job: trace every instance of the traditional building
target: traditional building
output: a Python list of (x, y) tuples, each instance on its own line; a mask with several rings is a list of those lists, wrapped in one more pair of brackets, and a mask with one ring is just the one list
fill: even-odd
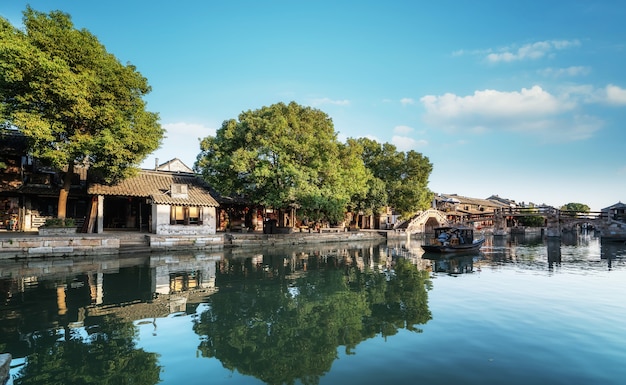
[[(0, 131), (0, 228), (8, 230), (28, 231), (35, 230), (48, 219), (56, 216), (59, 196), (64, 170), (55, 170), (29, 155), (26, 137), (16, 130), (5, 129)], [(74, 218), (79, 227), (86, 214), (89, 198), (86, 193), (87, 171), (85, 167), (75, 167), (71, 189), (67, 202), (67, 218)]]
[(623, 221), (621, 222), (626, 222), (626, 205), (620, 201), (617, 203), (605, 208), (601, 209), (603, 216), (609, 219)]
[(487, 199), (473, 198), (462, 196), (455, 194), (439, 194), (434, 197), (433, 207), (446, 213), (449, 221), (453, 223), (460, 222), (474, 222), (475, 227), (489, 227), (493, 226), (493, 216), (494, 210), (502, 208), (510, 208), (515, 201), (505, 200), (501, 198), (495, 199), (491, 197)]
[(114, 185), (91, 184), (87, 192), (94, 197), (94, 203), (97, 203), (97, 210), (92, 210), (96, 215), (89, 219), (96, 231), (123, 229), (128, 230), (135, 230), (164, 235), (199, 235), (216, 233), (216, 209), (219, 205), (213, 196), (210, 187), (179, 160), (175, 159), (159, 166), (154, 170), (141, 170), (138, 175), (124, 180)]

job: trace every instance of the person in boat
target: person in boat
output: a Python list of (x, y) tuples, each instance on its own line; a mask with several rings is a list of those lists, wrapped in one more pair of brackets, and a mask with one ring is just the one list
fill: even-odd
[(438, 237), (438, 240), (441, 244), (446, 245), (447, 245), (451, 235), (446, 232), (442, 232)]

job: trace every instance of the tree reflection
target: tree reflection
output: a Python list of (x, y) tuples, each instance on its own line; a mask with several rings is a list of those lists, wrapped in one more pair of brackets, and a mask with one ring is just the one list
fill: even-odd
[(332, 257), (309, 257), (306, 263), (307, 273), (285, 268), (284, 258), (275, 256), (265, 259), (266, 264), (256, 265), (249, 259), (243, 262), (233, 262), (217, 275), (219, 291), (208, 298), (209, 308), (195, 322), (194, 331), (203, 338), (199, 348), (204, 357), (215, 357), (228, 369), (256, 377), (269, 384), (292, 384), (299, 381), (305, 384), (316, 384), (330, 368), (337, 355), (337, 348), (343, 346), (349, 355), (360, 342), (377, 335), (392, 336), (401, 328), (420, 332), (416, 325), (425, 324), (431, 317), (427, 302), (428, 273), (419, 270), (407, 260), (398, 259), (391, 270), (379, 268), (358, 267), (352, 258), (342, 261)]
[(145, 385), (158, 383), (160, 379), (160, 368), (157, 362), (157, 355), (135, 347), (136, 327), (130, 322), (124, 322), (114, 317), (103, 317), (82, 329), (52, 329), (36, 333), (31, 339), (32, 353), (28, 356), (27, 363), (19, 372), (14, 384), (34, 384), (138, 384)]

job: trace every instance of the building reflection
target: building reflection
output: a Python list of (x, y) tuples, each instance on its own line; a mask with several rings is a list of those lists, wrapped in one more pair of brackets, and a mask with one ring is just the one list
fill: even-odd
[(626, 260), (626, 243), (616, 242), (601, 242), (601, 259), (607, 261), (607, 266), (610, 271), (613, 267), (613, 262), (616, 260)]
[(213, 293), (218, 289), (218, 278), (222, 285), (246, 277), (261, 277), (265, 279), (281, 279), (297, 277), (312, 269), (345, 269), (390, 271), (399, 258), (408, 259), (421, 270), (430, 269), (430, 261), (424, 260), (418, 255), (419, 242), (408, 246), (400, 242), (389, 245), (378, 242), (356, 242), (339, 244), (313, 245), (298, 248), (277, 247), (252, 251), (231, 249), (209, 252), (134, 255), (130, 257), (109, 256), (12, 260), (0, 260), (0, 326), (3, 332), (0, 337), (0, 345), (4, 344), (18, 357), (28, 350), (28, 341), (37, 330), (60, 328), (83, 328), (87, 317), (114, 316), (123, 321), (151, 320), (179, 312), (190, 314)]
[(551, 271), (555, 266), (560, 266), (562, 261), (561, 250), (561, 239), (553, 237), (549, 237), (546, 242), (547, 244), (547, 249), (548, 267)]

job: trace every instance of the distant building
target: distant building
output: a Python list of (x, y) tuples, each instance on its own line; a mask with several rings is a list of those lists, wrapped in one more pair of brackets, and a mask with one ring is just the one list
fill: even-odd
[(193, 170), (186, 165), (178, 158), (173, 159), (161, 164), (158, 164), (158, 159), (155, 160), (155, 171), (174, 172), (193, 173)]
[(610, 219), (626, 222), (626, 205), (620, 201), (617, 203), (605, 208), (601, 209), (603, 215)]
[(476, 227), (488, 227), (493, 226), (493, 216), (494, 210), (504, 208), (510, 208), (514, 201), (508, 200), (502, 198), (492, 199), (493, 196), (486, 199), (466, 197), (455, 194), (439, 194), (435, 196), (433, 204), (435, 208), (446, 213), (449, 221), (453, 223), (462, 222), (473, 222)]

